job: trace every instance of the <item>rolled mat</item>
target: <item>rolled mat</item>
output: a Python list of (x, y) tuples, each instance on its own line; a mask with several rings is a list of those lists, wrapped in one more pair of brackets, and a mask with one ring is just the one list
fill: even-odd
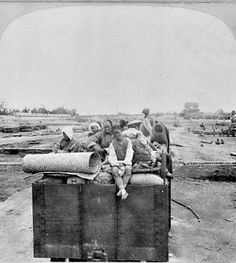
[(101, 161), (100, 157), (97, 153), (87, 152), (81, 152), (77, 153), (61, 153), (53, 154), (55, 153), (45, 154), (30, 154), (25, 156), (22, 161), (23, 171), (28, 173), (47, 172), (63, 172), (82, 173), (93, 174), (98, 172), (101, 166)]
[(130, 180), (130, 184), (145, 185), (161, 185), (165, 182), (163, 180), (160, 176), (153, 174), (142, 173), (138, 174), (133, 174)]

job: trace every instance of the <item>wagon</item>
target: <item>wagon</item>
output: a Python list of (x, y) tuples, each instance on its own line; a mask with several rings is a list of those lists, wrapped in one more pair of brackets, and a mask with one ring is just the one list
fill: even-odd
[[(51, 261), (64, 261), (68, 259), (72, 261), (147, 261), (164, 262), (168, 261), (168, 233), (170, 226), (170, 193), (171, 185), (170, 180), (168, 177), (164, 185), (128, 185), (127, 189), (129, 196), (126, 200), (122, 200), (116, 196), (117, 189), (115, 185), (109, 184), (67, 184), (62, 180), (52, 182), (40, 180), (32, 184), (33, 196), (33, 224), (34, 246), (34, 257), (41, 258), (51, 258)], [(166, 162), (164, 157), (160, 171), (153, 170), (153, 173), (157, 173), (163, 177)], [(169, 170), (171, 170), (171, 162), (169, 161)]]

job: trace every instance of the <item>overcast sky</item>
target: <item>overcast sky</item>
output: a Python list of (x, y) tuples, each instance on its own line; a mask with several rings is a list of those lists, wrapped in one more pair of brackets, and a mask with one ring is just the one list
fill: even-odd
[(70, 108), (75, 107), (80, 114), (92, 114), (121, 112), (138, 113), (147, 105), (153, 112), (162, 111), (181, 111), (186, 101), (194, 101), (199, 103), (201, 109), (205, 111), (214, 111), (220, 108), (229, 111), (235, 109), (236, 89), (236, 42), (229, 28), (219, 20), (206, 14), (195, 11), (180, 8), (160, 7), (149, 5), (83, 5), (76, 7), (69, 7), (37, 11), (24, 16), (14, 21), (5, 32), (0, 42), (0, 98), (5, 99), (9, 107), (20, 108), (26, 106), (31, 108), (42, 105), (50, 109), (63, 105)]

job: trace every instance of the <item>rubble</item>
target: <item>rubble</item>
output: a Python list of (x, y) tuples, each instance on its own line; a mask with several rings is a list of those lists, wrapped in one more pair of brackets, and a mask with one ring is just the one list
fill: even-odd
[(18, 126), (12, 125), (7, 125), (0, 127), (1, 132), (6, 133), (11, 133), (26, 132), (30, 132), (38, 130), (47, 129), (47, 126), (45, 125), (40, 124), (38, 125), (16, 125)]

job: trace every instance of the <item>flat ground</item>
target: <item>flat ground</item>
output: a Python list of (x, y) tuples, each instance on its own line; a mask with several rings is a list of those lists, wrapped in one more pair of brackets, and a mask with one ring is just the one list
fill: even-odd
[[(236, 262), (236, 254), (235, 250), (236, 244), (236, 183), (230, 182), (218, 182), (203, 180), (194, 180), (190, 178), (178, 178), (173, 179), (172, 190), (172, 198), (181, 202), (191, 207), (197, 213), (200, 218), (200, 223), (189, 210), (172, 202), (172, 227), (169, 240), (170, 262), (182, 263), (186, 262), (202, 262), (219, 263), (223, 262), (232, 263)], [(6, 165), (2, 163), (20, 163), (23, 157), (16, 155), (12, 156), (2, 155), (0, 163), (0, 198), (2, 202), (0, 202), (0, 262), (49, 262), (49, 259), (34, 259), (32, 250), (33, 248), (32, 231), (32, 206), (31, 183), (39, 178), (23, 173), (19, 164)], [(185, 147), (172, 146), (174, 165), (176, 170), (182, 161), (235, 161), (228, 153), (236, 150), (236, 138), (228, 138), (224, 137), (225, 145), (205, 144), (203, 148), (200, 143), (201, 139), (214, 140), (219, 137), (208, 136), (203, 139), (192, 133), (188, 133), (184, 126), (176, 128), (172, 125), (168, 123), (173, 143), (184, 145)], [(41, 136), (39, 145), (48, 147), (58, 140), (60, 136), (56, 135), (54, 137), (46, 136)], [(12, 139), (21, 139), (16, 142), (27, 146), (26, 141), (30, 140), (34, 138), (29, 135), (18, 138), (9, 138), (7, 144)], [(75, 135), (83, 139), (86, 133), (79, 132)], [(62, 120), (59, 125), (63, 126)], [(65, 125), (69, 124), (67, 119)]]
[[(231, 161), (236, 161), (236, 157), (231, 156), (230, 153), (236, 151), (236, 137), (224, 137), (209, 135), (205, 135), (204, 137), (200, 137), (200, 136), (191, 132), (187, 132), (184, 127), (180, 127), (172, 130), (171, 132), (172, 142), (178, 143), (183, 145), (185, 147), (178, 147), (177, 157), (181, 160), (187, 162), (192, 162), (196, 161), (200, 162), (209, 161), (220, 161), (224, 162)], [(217, 139), (224, 139), (224, 144), (217, 145), (215, 143)], [(201, 141), (205, 141), (209, 142), (212, 141), (212, 144), (205, 143), (201, 143)], [(175, 161), (179, 160), (174, 159)], [(175, 151), (175, 149), (171, 148)]]

